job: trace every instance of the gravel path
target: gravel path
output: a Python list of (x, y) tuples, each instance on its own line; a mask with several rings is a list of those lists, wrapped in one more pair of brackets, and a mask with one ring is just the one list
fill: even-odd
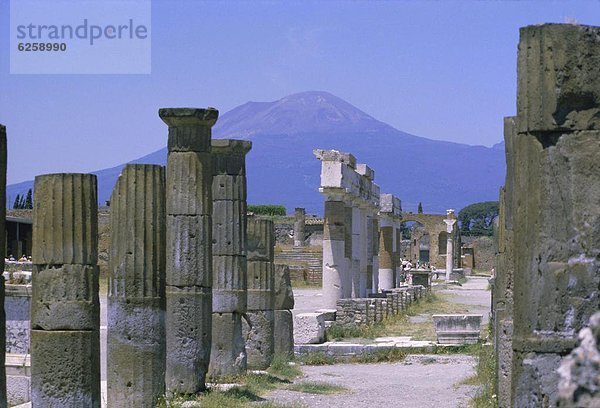
[(305, 376), (298, 381), (317, 381), (342, 386), (349, 390), (340, 393), (327, 395), (316, 395), (284, 390), (277, 390), (266, 396), (267, 400), (283, 404), (299, 403), (308, 407), (350, 407), (354, 408), (381, 407), (430, 407), (441, 408), (468, 407), (468, 401), (476, 394), (477, 386), (461, 385), (461, 381), (473, 375), (476, 362), (474, 357), (463, 355), (413, 355), (407, 357), (405, 361), (396, 363), (362, 364), (339, 364), (328, 366), (305, 366), (303, 369)]

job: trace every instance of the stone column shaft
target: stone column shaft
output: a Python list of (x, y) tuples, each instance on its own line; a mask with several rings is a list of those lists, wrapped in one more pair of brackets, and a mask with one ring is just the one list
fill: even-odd
[(211, 142), (214, 164), (212, 189), (213, 199), (213, 299), (212, 348), (209, 374), (213, 377), (244, 374), (247, 366), (247, 358), (242, 330), (242, 315), (246, 312), (247, 306), (246, 210), (247, 204), (245, 157), (252, 147), (251, 142), (238, 140), (216, 139)]
[(371, 293), (377, 293), (379, 285), (379, 238), (380, 240), (379, 231), (379, 220), (377, 214), (374, 214), (371, 219), (372, 227), (372, 231), (371, 235), (372, 239), (372, 259), (371, 257), (372, 267)]
[(345, 228), (344, 224), (345, 214), (345, 204), (339, 196), (336, 201), (330, 200), (325, 201), (325, 213), (323, 243), (323, 273), (322, 277), (323, 285), (323, 302), (325, 307), (335, 308), (338, 300), (344, 297), (343, 286), (346, 261), (345, 256)]
[(49, 174), (35, 177), (33, 218), (33, 260), (31, 318), (31, 399), (33, 407), (56, 407), (61, 406), (100, 407), (100, 353), (97, 248), (97, 185), (96, 176), (88, 174)]
[(368, 235), (368, 228), (367, 207), (360, 207), (360, 270), (359, 293), (359, 298), (365, 298), (367, 295), (368, 263), (368, 242), (369, 244)]
[(350, 273), (352, 282), (351, 297), (356, 298), (360, 297), (360, 282), (361, 236), (361, 211), (355, 202), (352, 207), (352, 223), (351, 227), (352, 233), (352, 260)]
[(394, 252), (393, 248), (394, 240), (394, 228), (388, 220), (382, 219), (381, 221), (380, 234), (379, 257), (379, 290), (386, 290), (394, 288)]
[(133, 165), (129, 164), (121, 173), (111, 196), (111, 242), (109, 268), (107, 374), (107, 406), (147, 407), (156, 405), (159, 398), (165, 391), (165, 253), (166, 246), (165, 167), (154, 165)]
[(344, 248), (345, 264), (342, 283), (342, 298), (350, 298), (352, 295), (352, 243), (353, 239), (352, 228), (351, 229), (352, 223), (353, 213), (351, 204), (346, 203), (344, 210)]
[(286, 265), (276, 265), (275, 266), (274, 291), (274, 354), (287, 357), (292, 357), (294, 352), (293, 323), (293, 319), (291, 310), (294, 306), (294, 299), (291, 282), (289, 267)]
[(294, 232), (294, 247), (303, 247), (305, 238), (305, 208), (295, 208)]
[[(0, 124), (0, 271), (4, 271), (4, 265), (6, 242), (6, 228), (5, 224), (6, 216), (6, 178), (7, 156), (7, 146), (6, 127)], [(6, 351), (6, 328), (4, 304), (4, 279), (0, 277), (0, 408), (7, 408), (6, 390), (5, 357), (4, 349)]]
[(212, 189), (213, 170), (211, 150), (211, 128), (219, 117), (216, 109), (167, 108), (159, 110), (159, 117), (169, 126), (167, 176), (166, 181), (167, 240), (166, 263), (166, 369), (165, 379), (167, 392), (196, 393), (205, 389), (205, 379), (210, 359), (212, 323)]

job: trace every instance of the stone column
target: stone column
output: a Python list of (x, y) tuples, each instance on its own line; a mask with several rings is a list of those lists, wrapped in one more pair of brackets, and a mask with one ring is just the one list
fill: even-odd
[(274, 354), (287, 357), (293, 357), (294, 353), (293, 320), (291, 309), (294, 309), (294, 299), (290, 276), (289, 266), (285, 265), (281, 265), (275, 264), (274, 287)]
[(335, 308), (338, 300), (343, 298), (343, 286), (346, 262), (345, 257), (345, 203), (343, 199), (344, 196), (342, 192), (328, 190), (323, 192), (326, 196), (324, 216), (323, 257), (323, 273), (322, 277), (323, 287), (323, 307)]
[(351, 225), (352, 227), (353, 218), (352, 201), (347, 195), (345, 195), (346, 203), (344, 210), (344, 247), (345, 265), (342, 286), (342, 298), (348, 298), (352, 297), (352, 266), (353, 260), (352, 255), (353, 235)]
[(512, 377), (512, 406), (556, 406), (558, 401), (558, 368), (562, 357), (568, 354), (577, 345), (577, 333), (588, 324), (593, 313), (597, 312), (600, 296), (600, 232), (600, 167), (597, 162), (600, 155), (600, 72), (597, 61), (600, 57), (600, 27), (565, 24), (546, 24), (521, 28), (518, 61), (517, 135), (510, 154), (514, 155), (512, 166), (507, 168), (507, 181), (513, 179), (512, 209), (514, 276), (514, 319)]
[(212, 314), (212, 190), (211, 129), (219, 116), (216, 109), (168, 108), (159, 110), (159, 116), (169, 126), (167, 175), (166, 182), (167, 238), (166, 265), (166, 391), (181, 393), (196, 393), (205, 389), (205, 378), (210, 358)]
[(379, 221), (378, 217), (375, 212), (371, 218), (372, 231), (371, 229), (372, 258), (371, 256), (372, 272), (372, 277), (371, 282), (370, 293), (377, 293), (379, 284)]
[(367, 215), (368, 211), (368, 206), (361, 202), (360, 211), (360, 269), (359, 292), (359, 298), (363, 298), (367, 297), (368, 262), (368, 242), (369, 244), (368, 235), (368, 219)]
[[(6, 241), (6, 230), (5, 226), (6, 212), (6, 178), (7, 156), (7, 146), (6, 127), (0, 124), (0, 271), (4, 271), (4, 265)], [(5, 321), (4, 300), (4, 287), (5, 285), (4, 278), (0, 277), (0, 408), (5, 408), (7, 405), (6, 394), (5, 355), (4, 351), (6, 348), (6, 335), (5, 331), (6, 327)]]
[(33, 261), (31, 323), (31, 389), (32, 407), (100, 407), (100, 357), (98, 280), (97, 251), (98, 244), (97, 215), (97, 183), (95, 174), (49, 174), (35, 177), (33, 218)]
[[(447, 218), (443, 220), (446, 225), (447, 238), (446, 255), (446, 282), (450, 282), (450, 277), (453, 270), (453, 256), (454, 252), (453, 247), (453, 229), (456, 222), (456, 218), (454, 214), (454, 210), (450, 209), (447, 212)], [(431, 241), (431, 235), (430, 238)]]
[(246, 222), (247, 195), (245, 157), (252, 147), (251, 141), (216, 139), (211, 141), (214, 165), (212, 189), (213, 199), (213, 243), (212, 247), (213, 263), (213, 297), (212, 346), (209, 376), (240, 375), (246, 373), (247, 361), (244, 338), (242, 334), (242, 315), (246, 312), (247, 298)]
[(110, 199), (111, 207), (110, 216), (111, 238), (109, 269), (107, 348), (107, 398), (108, 406), (148, 407), (157, 405), (158, 398), (165, 393), (165, 238), (166, 231), (165, 192), (165, 168), (157, 165), (129, 164), (124, 168), (114, 188)]
[(305, 208), (295, 208), (294, 231), (294, 247), (303, 247), (305, 238)]
[(246, 319), (246, 323), (243, 327), (246, 340), (246, 347), (248, 363), (248, 368), (261, 370), (268, 368), (272, 361), (274, 350), (274, 290), (274, 257), (275, 235), (273, 222), (270, 220), (248, 217), (247, 238), (248, 282), (248, 297)]
[(402, 273), (402, 265), (401, 261), (402, 255), (402, 236), (401, 223), (399, 221), (395, 232), (396, 236), (396, 248), (397, 250), (395, 260), (395, 287), (401, 287), (401, 281), (400, 281)]
[(386, 218), (382, 218), (380, 221), (380, 229), (379, 262), (379, 290), (386, 290), (394, 288), (394, 266), (393, 257), (394, 253), (393, 248), (394, 232), (394, 228), (391, 224), (390, 220)]
[(350, 272), (352, 284), (351, 289), (351, 298), (359, 298), (360, 296), (361, 256), (362, 243), (361, 239), (361, 211), (358, 204), (359, 200), (355, 198), (352, 202), (352, 222), (351, 226), (352, 236), (352, 258), (350, 268)]

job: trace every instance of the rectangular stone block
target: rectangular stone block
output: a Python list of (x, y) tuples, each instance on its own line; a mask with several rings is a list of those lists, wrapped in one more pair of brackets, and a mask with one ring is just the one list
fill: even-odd
[(169, 154), (167, 167), (166, 190), (166, 207), (167, 215), (187, 215), (210, 216), (212, 213), (212, 155), (208, 153), (184, 152), (175, 152)]
[(274, 260), (275, 234), (273, 222), (271, 220), (261, 219), (250, 217), (247, 223), (247, 244), (246, 248), (248, 261), (264, 261), (273, 262)]
[(229, 289), (213, 289), (213, 312), (217, 313), (244, 313), (247, 309), (247, 291), (241, 289), (237, 290)]
[(209, 363), (211, 344), (212, 322), (212, 294), (211, 289), (198, 287), (182, 288), (167, 285), (166, 292), (166, 373), (165, 377), (166, 387), (168, 391), (183, 393), (195, 393), (205, 388), (205, 378)]
[(52, 331), (32, 330), (31, 353), (31, 389), (32, 407), (87, 407), (100, 408), (101, 404), (100, 391), (100, 364), (99, 331)]
[(475, 344), (478, 342), (480, 335), (482, 315), (468, 314), (462, 315), (432, 315), (439, 344)]
[(215, 200), (213, 203), (213, 217), (212, 222), (213, 228), (212, 247), (213, 255), (243, 255), (246, 251), (246, 231), (244, 227), (246, 215), (246, 205), (245, 201), (235, 200)]
[(213, 313), (212, 319), (212, 349), (210, 358), (209, 375), (211, 377), (230, 376), (241, 375), (245, 374), (247, 366), (247, 358), (245, 346), (245, 342), (242, 331), (242, 314), (238, 313)]
[(246, 176), (235, 176), (224, 174), (216, 174), (213, 176), (212, 191), (212, 195), (213, 201), (222, 200), (235, 200), (246, 201), (247, 197), (247, 193)]
[(248, 273), (247, 308), (247, 310), (272, 310), (274, 305), (274, 292), (273, 288), (274, 284), (274, 264), (270, 262), (258, 261), (252, 261), (247, 263)]
[(8, 406), (17, 406), (31, 401), (31, 364), (29, 354), (6, 354), (6, 394)]
[(294, 342), (293, 318), (291, 310), (274, 310), (274, 351), (275, 355), (291, 357), (293, 356)]
[(98, 293), (99, 287), (99, 266), (83, 265), (72, 265), (66, 264), (61, 266), (34, 265), (32, 289), (31, 316), (31, 325), (32, 329), (49, 330), (98, 330), (100, 309)]
[(212, 233), (211, 216), (179, 216), (167, 215), (167, 229), (166, 238), (167, 242), (166, 259), (166, 284), (173, 286), (199, 286), (208, 288), (212, 286), (211, 237)]
[[(6, 353), (25, 354), (29, 354), (30, 336), (30, 319), (31, 297), (32, 285), (20, 285), (6, 284), (4, 306), (6, 318)], [(0, 282), (0, 291), (2, 284), (5, 282)]]
[(257, 370), (263, 370), (269, 367), (272, 361), (274, 352), (274, 314), (273, 310), (261, 310), (257, 311), (250, 311), (245, 314), (245, 319), (243, 322), (243, 335), (246, 341), (247, 364), (248, 369)]
[(325, 321), (322, 313), (304, 313), (294, 316), (294, 344), (319, 344), (325, 342)]
[(274, 273), (274, 289), (273, 293), (274, 299), (274, 303), (273, 308), (277, 310), (294, 309), (294, 296), (291, 281), (289, 268), (287, 265), (275, 264)]

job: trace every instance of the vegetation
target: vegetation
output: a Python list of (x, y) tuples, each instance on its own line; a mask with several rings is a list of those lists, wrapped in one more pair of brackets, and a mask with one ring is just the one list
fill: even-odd
[(287, 389), (294, 391), (312, 394), (331, 394), (346, 391), (346, 388), (340, 386), (327, 383), (323, 382), (303, 382), (294, 384)]
[(13, 204), (13, 209), (32, 209), (33, 207), (32, 189), (28, 189), (27, 195), (20, 195), (18, 193)]
[(286, 216), (286, 210), (285, 206), (281, 205), (248, 205), (247, 210), (249, 213), (253, 213), (257, 215), (276, 216)]
[(422, 202), (419, 202), (418, 207), (418, 211), (417, 209), (418, 214), (422, 214), (423, 213), (423, 209)]
[(462, 235), (479, 236), (493, 236), (493, 225), (494, 219), (499, 213), (499, 203), (496, 201), (489, 201), (487, 202), (474, 203), (464, 208), (459, 212), (458, 217)]

